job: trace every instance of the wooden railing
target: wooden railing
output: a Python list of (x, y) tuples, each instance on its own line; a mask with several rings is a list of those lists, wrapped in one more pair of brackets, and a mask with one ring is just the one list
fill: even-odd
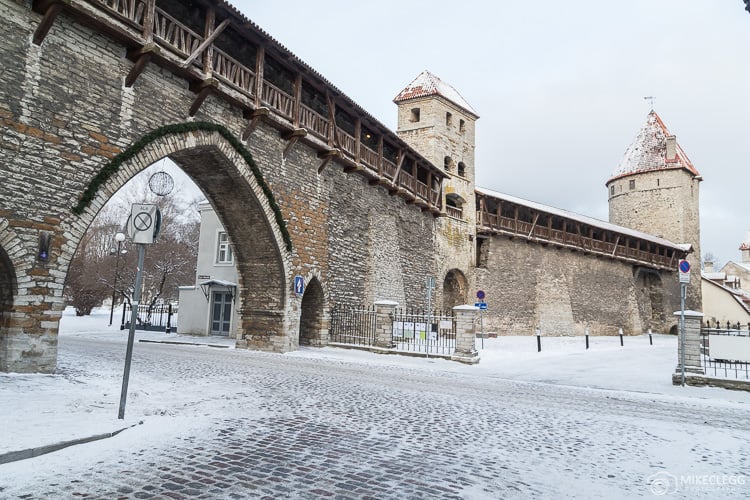
[(294, 98), (269, 82), (264, 80), (263, 82), (261, 99), (264, 104), (272, 108), (285, 117), (291, 120), (294, 106)]
[(310, 108), (304, 105), (301, 105), (300, 110), (300, 125), (306, 128), (320, 139), (325, 141), (328, 137), (330, 124), (328, 119), (317, 113)]
[(143, 0), (101, 0), (102, 5), (122, 19), (137, 27), (143, 27), (143, 21), (146, 8), (146, 2)]
[[(578, 249), (587, 252), (643, 262), (668, 267), (672, 265), (672, 258), (658, 253), (628, 247), (623, 244), (616, 245), (610, 242), (600, 240), (558, 229), (552, 229), (545, 226), (534, 226), (529, 222), (486, 212), (477, 212), (477, 218), (480, 228), (511, 233), (518, 236), (539, 241)], [(445, 207), (450, 216), (450, 207)]]
[(361, 145), (360, 150), (361, 161), (373, 169), (377, 171), (378, 167), (379, 156), (378, 153), (363, 145)]
[(213, 53), (213, 66), (214, 74), (228, 84), (235, 87), (249, 96), (254, 95), (255, 78), (255, 74), (238, 61), (214, 46)]
[[(359, 161), (371, 170), (417, 197), (425, 200), (435, 209), (441, 206), (440, 190), (418, 182), (412, 175), (404, 171), (395, 179), (397, 167), (393, 161), (383, 158), (380, 154), (340, 128), (336, 128), (333, 135), (331, 120), (301, 103), (296, 103), (293, 96), (264, 79), (260, 84), (261, 96), (256, 95), (258, 85), (256, 72), (211, 43), (210, 48), (212, 54), (211, 75), (202, 73), (209, 71), (204, 66), (204, 57), (193, 57), (188, 69), (201, 78), (213, 76), (222, 84), (243, 94), (251, 100), (259, 98), (260, 102), (281, 117), (306, 129), (311, 136), (317, 138), (325, 145), (332, 142), (342, 150), (348, 161)], [(147, 0), (87, 0), (91, 4), (96, 5), (120, 24), (114, 32), (128, 37), (134, 46), (151, 40), (151, 35), (161, 50), (162, 58), (171, 59), (170, 68), (191, 57), (203, 42), (205, 37), (195, 32), (159, 7), (154, 7), (152, 29), (146, 29), (144, 23), (149, 17)], [(128, 35), (123, 35), (122, 23), (134, 29)], [(83, 15), (91, 15), (85, 11), (80, 10)], [(96, 17), (100, 22), (106, 18)]]
[(446, 212), (448, 216), (456, 219), (462, 219), (462, 208), (448, 205), (448, 206), (444, 207), (446, 208)]
[[(188, 28), (159, 8), (156, 8), (154, 18), (154, 36), (168, 45), (181, 56), (187, 57), (204, 41), (202, 37)], [(194, 62), (194, 64), (199, 64), (199, 57)]]
[(336, 141), (341, 148), (352, 157), (355, 156), (356, 141), (354, 137), (350, 135), (343, 130), (337, 127), (336, 132)]

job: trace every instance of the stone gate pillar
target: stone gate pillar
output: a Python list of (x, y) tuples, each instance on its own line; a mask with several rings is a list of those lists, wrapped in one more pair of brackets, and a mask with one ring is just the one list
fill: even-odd
[(393, 317), (398, 303), (394, 301), (383, 300), (375, 302), (376, 324), (376, 329), (374, 347), (385, 349), (390, 349), (396, 346), (393, 341)]
[(479, 358), (478, 353), (475, 347), (475, 341), (476, 337), (475, 326), (478, 308), (472, 305), (454, 306), (455, 319), (456, 347), (451, 359), (452, 360), (470, 364), (474, 364), (479, 362)]
[[(684, 341), (685, 355), (685, 368), (686, 378), (692, 374), (704, 375), (701, 357), (701, 324), (704, 314), (699, 312), (690, 310), (685, 312), (685, 337)], [(678, 335), (677, 363), (676, 370), (673, 376), (673, 385), (681, 385), (682, 343)], [(679, 318), (682, 312), (678, 311), (673, 314)]]

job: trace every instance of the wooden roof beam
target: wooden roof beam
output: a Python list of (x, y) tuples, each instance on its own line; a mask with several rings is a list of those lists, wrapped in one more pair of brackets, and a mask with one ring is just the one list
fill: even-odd
[(41, 45), (55, 21), (56, 18), (66, 4), (70, 4), (70, 0), (63, 1), (59, 0), (38, 0), (33, 2), (33, 10), (42, 13), (43, 17), (34, 33), (32, 41), (36, 45)]
[(262, 107), (252, 111), (247, 110), (243, 113), (243, 117), (249, 120), (249, 122), (245, 128), (241, 136), (243, 141), (247, 141), (256, 128), (261, 119), (269, 115), (270, 113), (270, 109), (266, 107)]
[(288, 142), (282, 154), (282, 159), (285, 159), (293, 146), (297, 143), (299, 139), (305, 137), (308, 131), (303, 128), (297, 128), (290, 131), (281, 134), (282, 138)]
[(161, 51), (160, 47), (154, 43), (150, 42), (140, 48), (128, 51), (127, 58), (134, 61), (134, 65), (128, 73), (125, 80), (125, 87), (131, 87), (143, 71), (154, 55), (159, 55)]
[(198, 111), (209, 94), (216, 90), (218, 87), (218, 81), (213, 78), (208, 78), (191, 85), (190, 90), (198, 94), (197, 95), (189, 110), (189, 116), (194, 116)]
[(183, 61), (181, 65), (183, 68), (187, 68), (192, 62), (206, 50), (221, 33), (230, 23), (230, 19), (227, 18), (202, 42), (196, 50), (192, 52), (188, 58)]

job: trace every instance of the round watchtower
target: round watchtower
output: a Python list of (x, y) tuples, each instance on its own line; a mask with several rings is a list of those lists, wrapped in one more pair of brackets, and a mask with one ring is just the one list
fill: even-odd
[[(626, 152), (620, 164), (606, 184), (608, 192), (610, 222), (666, 239), (674, 243), (692, 245), (692, 251), (687, 258), (697, 275), (700, 268), (699, 185), (702, 177), (682, 149), (656, 112), (652, 110), (648, 115), (646, 122)], [(691, 309), (701, 310), (700, 279), (696, 277), (688, 292), (688, 304)]]

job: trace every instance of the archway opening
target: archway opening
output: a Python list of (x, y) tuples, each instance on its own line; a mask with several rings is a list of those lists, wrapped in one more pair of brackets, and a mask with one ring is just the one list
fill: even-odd
[(323, 320), (324, 295), (322, 287), (317, 278), (312, 278), (306, 287), (301, 304), (301, 312), (299, 338), (299, 345), (322, 345), (322, 333), (324, 329)]
[(463, 305), (467, 303), (467, 298), (468, 284), (465, 276), (459, 269), (452, 269), (446, 275), (443, 285), (443, 308), (447, 310), (459, 305)]
[(4, 249), (0, 246), (0, 329), (7, 328), (10, 314), (13, 308), (14, 297), (17, 293), (17, 285), (15, 271), (10, 259)]

